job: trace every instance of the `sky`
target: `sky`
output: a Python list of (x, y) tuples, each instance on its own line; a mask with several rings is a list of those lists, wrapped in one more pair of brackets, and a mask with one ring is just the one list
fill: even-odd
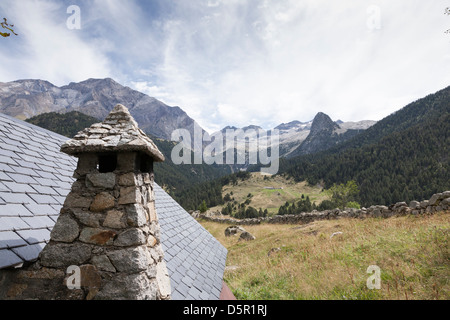
[(210, 133), (228, 125), (241, 127), (253, 124), (267, 129), (295, 120), (306, 122), (313, 119), (317, 112), (324, 112), (334, 120), (353, 121), (382, 119), (407, 104), (450, 85), (450, 31), (450, 14), (445, 14), (450, 2), (446, 0), (368, 0), (197, 0), (181, 1), (159, 0), (19, 0), (0, 0), (0, 18), (6, 17), (19, 35), (0, 39), (0, 83), (22, 79), (44, 79), (58, 86), (93, 78), (112, 78), (121, 84), (154, 97), (171, 106), (178, 106)]

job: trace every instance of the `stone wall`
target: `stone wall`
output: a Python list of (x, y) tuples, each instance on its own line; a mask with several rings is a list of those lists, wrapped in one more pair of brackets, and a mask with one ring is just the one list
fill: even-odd
[(417, 201), (412, 201), (408, 204), (405, 202), (400, 202), (389, 206), (379, 205), (375, 205), (368, 208), (364, 208), (358, 209), (348, 208), (344, 210), (337, 209), (322, 211), (316, 211), (308, 212), (292, 215), (276, 215), (272, 217), (266, 217), (247, 219), (235, 219), (225, 216), (219, 217), (215, 217), (200, 215), (200, 218), (205, 220), (235, 225), (255, 225), (263, 222), (268, 223), (291, 224), (299, 224), (308, 223), (317, 220), (347, 218), (356, 218), (381, 217), (386, 218), (394, 216), (428, 214), (432, 214), (441, 211), (450, 210), (450, 190), (445, 192), (434, 194), (429, 200)]

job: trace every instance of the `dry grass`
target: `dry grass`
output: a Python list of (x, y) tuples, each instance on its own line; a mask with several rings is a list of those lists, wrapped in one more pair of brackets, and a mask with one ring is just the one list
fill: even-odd
[[(224, 278), (238, 299), (426, 299), (450, 299), (450, 254), (449, 250), (450, 212), (432, 215), (396, 217), (387, 219), (373, 218), (363, 220), (349, 219), (318, 221), (305, 225), (277, 225), (265, 224), (254, 226), (243, 226), (246, 230), (255, 235), (256, 240), (240, 243), (236, 237), (224, 237), (225, 224), (202, 221), (202, 225), (212, 233), (228, 250), (227, 267)], [(366, 272), (369, 265), (377, 265), (381, 270), (381, 290), (369, 290), (366, 285), (367, 278), (371, 275)], [(335, 231), (343, 233), (330, 238)]]

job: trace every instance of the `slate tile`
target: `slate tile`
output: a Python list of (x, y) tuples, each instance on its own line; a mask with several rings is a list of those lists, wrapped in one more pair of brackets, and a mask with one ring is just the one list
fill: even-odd
[(192, 279), (196, 279), (197, 275), (197, 273), (196, 273), (192, 270), (188, 270), (186, 274), (186, 276), (190, 277)]
[(22, 166), (22, 163), (21, 161), (20, 164), (21, 166), (16, 166), (10, 165), (10, 167), (11, 171), (7, 171), (9, 172), (21, 174), (31, 176), (39, 176), (35, 170)]
[(176, 288), (174, 293), (175, 295), (175, 292), (179, 292), (183, 298), (182, 299), (186, 296), (190, 288), (190, 287), (185, 284), (186, 283), (180, 282), (178, 286)]
[(191, 271), (195, 274), (197, 275), (201, 269), (196, 264), (195, 266), (195, 261), (191, 268)]
[(18, 264), (23, 263), (23, 260), (13, 252), (7, 249), (2, 249), (4, 250), (0, 250), (0, 269), (13, 266)]
[(30, 128), (26, 128), (16, 125), (15, 126), (12, 122), (11, 124), (13, 128), (10, 129), (10, 132), (12, 132), (17, 136), (24, 138), (27, 140), (29, 140), (30, 133), (32, 133), (34, 135), (35, 135), (35, 131)]
[(175, 281), (176, 283), (180, 283), (182, 281), (183, 275), (182, 275), (178, 272), (173, 272), (171, 275), (171, 282), (172, 280)]
[(71, 190), (72, 184), (75, 180), (76, 179), (72, 178), (72, 172), (69, 177), (68, 175), (68, 178), (72, 179), (72, 182), (68, 183), (70, 182), (59, 181), (55, 181), (55, 188), (57, 187), (64, 190)]
[(51, 205), (54, 209), (56, 212), (56, 213), (54, 214), (59, 215), (60, 211), (62, 207), (62, 205), (60, 204), (51, 204)]
[(21, 150), (18, 146), (14, 145), (10, 145), (10, 144), (4, 142), (0, 142), (0, 151), (1, 149), (3, 153), (4, 150), (7, 150), (15, 152), (21, 152)]
[[(39, 170), (40, 168), (38, 167), (36, 163), (23, 160), (17, 162), (21, 163), (20, 164), (20, 167), (24, 168), (28, 168), (33, 170)], [(36, 171), (34, 171), (34, 174), (31, 175), (35, 176), (39, 176)]]
[[(30, 156), (38, 158), (42, 158), (42, 156), (40, 152), (29, 149), (29, 148), (25, 143), (25, 147), (21, 149), (21, 151), (20, 153)], [(43, 159), (40, 160), (43, 161)]]
[(29, 194), (29, 195), (36, 203), (41, 204), (59, 204), (58, 200), (57, 200), (51, 196), (47, 195), (35, 194)]
[(56, 203), (61, 205), (62, 206), (64, 204), (66, 197), (56, 195), (52, 195), (52, 196), (56, 201)]
[(55, 190), (51, 187), (34, 184), (30, 186), (32, 186), (32, 192), (37, 193), (43, 195), (58, 195), (57, 191)]
[(0, 155), (0, 163), (4, 163), (8, 164), (17, 165), (18, 163), (10, 157), (6, 156)]
[[(30, 216), (34, 215), (24, 206), (25, 205), (10, 203), (14, 201), (6, 201), (9, 203), (2, 205), (0, 205), (0, 217), (15, 216)], [(1, 198), (5, 198), (5, 194), (4, 193), (0, 193)], [(20, 195), (18, 194), (13, 194), (16, 195)]]
[(70, 176), (57, 175), (57, 178), (61, 181), (69, 183), (73, 183), (74, 179)]
[(198, 300), (201, 293), (201, 291), (197, 289), (197, 288), (193, 286), (193, 288), (192, 286), (188, 292), (188, 295), (194, 300)]
[(13, 173), (16, 171), (11, 168), (12, 165), (9, 165), (5, 163), (1, 163), (0, 161), (0, 171), (6, 172)]
[(37, 229), (53, 227), (55, 223), (54, 221), (47, 216), (34, 216), (32, 217), (22, 217), (21, 219), (32, 229)]
[[(64, 170), (60, 168), (59, 167), (54, 169), (54, 171), (56, 175), (60, 175), (71, 178), (74, 180), (72, 177), (73, 175), (73, 173), (76, 168), (76, 165), (73, 169), (73, 170)], [(65, 182), (61, 182), (59, 183), (63, 183)]]
[(213, 288), (214, 287), (220, 292), (222, 288), (222, 282), (221, 284), (222, 277), (218, 278), (217, 279), (213, 284)]
[(40, 163), (45, 160), (41, 158), (36, 157), (25, 154), (22, 154), (24, 153), (18, 155), (24, 160), (29, 162)]
[(12, 181), (14, 180), (7, 175), (7, 174), (2, 171), (0, 171), (0, 181)]
[(31, 129), (27, 124), (26, 122), (22, 122), (20, 123), (17, 121), (12, 120), (9, 122), (13, 128), (14, 131), (19, 130), (21, 128), (28, 131), (29, 130)]
[(30, 244), (36, 244), (36, 243), (48, 241), (50, 238), (50, 231), (46, 229), (37, 229), (33, 230), (21, 230), (16, 232), (26, 241)]
[(4, 191), (8, 192), (12, 191), (8, 188), (7, 188), (5, 184), (0, 181), (0, 192)]
[(183, 294), (182, 294), (177, 290), (173, 290), (171, 297), (172, 300), (184, 300), (184, 298)]
[[(45, 162), (45, 164), (41, 163), (36, 164), (41, 168), (41, 171), (50, 172), (55, 172), (56, 170), (56, 168), (54, 168), (52, 163), (48, 162)], [(51, 159), (54, 160), (50, 162), (53, 162), (56, 160), (54, 158)]]
[(25, 261), (32, 261), (37, 259), (39, 255), (39, 254), (43, 249), (45, 247), (45, 243), (38, 243), (36, 244), (19, 247), (13, 248), (12, 250), (14, 253)]
[(204, 283), (210, 287), (212, 287), (214, 282), (212, 279), (207, 277), (206, 279), (205, 277)]
[(23, 219), (23, 217), (5, 217), (1, 216), (0, 219), (0, 231), (12, 231), (16, 230), (29, 229), (30, 227)]
[(56, 224), (58, 217), (59, 216), (54, 215), (53, 216), (49, 216), (50, 220), (51, 218)]
[(3, 132), (5, 133), (5, 136), (8, 140), (8, 144), (11, 145), (15, 146), (21, 149), (22, 148), (24, 147), (22, 143), (14, 138), (14, 136), (10, 133)]
[(57, 176), (56, 176), (53, 174), (49, 172), (42, 171), (38, 171), (38, 174), (43, 178), (52, 180), (56, 181), (58, 180)]
[(27, 175), (15, 173), (7, 173), (8, 176), (14, 181), (18, 183), (31, 184), (36, 183), (36, 180), (31, 177)]
[(62, 202), (59, 201), (59, 199), (57, 199), (59, 203), (60, 202), (62, 205), (64, 202), (64, 200), (67, 196), (70, 191), (70, 189), (66, 189), (54, 187), (53, 189), (54, 189), (58, 196), (64, 197), (63, 198)]
[[(34, 141), (34, 140), (36, 140), (31, 138), (23, 142), (25, 148), (22, 149), (32, 149), (31, 147), (35, 147), (33, 149), (35, 149), (37, 148), (39, 150), (45, 149), (43, 147), (43, 144), (38, 142)], [(37, 156), (40, 157), (40, 155)]]
[(194, 280), (195, 279), (193, 279), (190, 277), (186, 275), (182, 278), (181, 282), (185, 284), (186, 286), (191, 287)]
[(17, 204), (28, 203), (34, 203), (33, 199), (32, 199), (27, 195), (24, 193), (9, 193), (3, 192), (0, 194), (0, 198), (2, 198), (5, 203)]
[(210, 300), (210, 298), (208, 292), (204, 291), (202, 291), (199, 296), (199, 299), (202, 300)]
[(25, 207), (36, 216), (47, 215), (58, 215), (59, 211), (60, 210), (56, 210), (53, 206), (46, 204), (26, 204)]
[(45, 178), (41, 178), (35, 177), (37, 178), (33, 178), (38, 182), (36, 183), (45, 186), (51, 186), (49, 187), (57, 186), (57, 183), (53, 180)]
[(27, 245), (27, 244), (16, 232), (10, 231), (4, 231), (0, 232), (0, 249), (17, 247)]
[(35, 192), (35, 190), (28, 185), (28, 184), (5, 181), (4, 184), (10, 190), (15, 193), (22, 193)]

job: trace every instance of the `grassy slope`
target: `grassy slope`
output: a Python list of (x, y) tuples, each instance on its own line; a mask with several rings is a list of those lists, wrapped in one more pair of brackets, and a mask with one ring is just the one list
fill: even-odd
[[(363, 220), (349, 219), (318, 221), (305, 225), (276, 225), (264, 224), (257, 226), (245, 226), (245, 229), (256, 236), (256, 240), (248, 242), (238, 242), (237, 237), (226, 238), (223, 233), (227, 225), (210, 222), (201, 222), (228, 250), (227, 267), (224, 278), (238, 299), (405, 299), (450, 299), (450, 253), (449, 249), (450, 221), (450, 212), (432, 215), (396, 217), (387, 219), (373, 218)], [(366, 273), (369, 264), (381, 267), (381, 290), (369, 290), (366, 286), (367, 278), (371, 275)], [(339, 231), (344, 233), (330, 238), (333, 233)], [(268, 254), (272, 248), (279, 248), (279, 251)]]
[[(273, 176), (268, 179), (264, 180), (264, 176), (259, 173), (252, 173), (252, 177), (250, 179), (243, 181), (239, 181), (236, 187), (230, 184), (223, 187), (222, 190), (222, 195), (224, 196), (232, 191), (234, 199), (240, 203), (244, 202), (247, 198), (248, 194), (252, 194), (250, 206), (257, 208), (268, 209), (269, 214), (276, 214), (280, 206), (284, 204), (287, 201), (299, 200), (302, 194), (309, 196), (311, 201), (318, 204), (325, 199), (328, 199), (327, 195), (321, 192), (323, 190), (319, 187), (311, 187), (305, 182), (296, 183), (293, 179), (287, 179), (281, 176)], [(211, 208), (213, 210), (220, 210), (223, 206)], [(272, 187), (278, 189), (265, 189), (265, 187)]]

